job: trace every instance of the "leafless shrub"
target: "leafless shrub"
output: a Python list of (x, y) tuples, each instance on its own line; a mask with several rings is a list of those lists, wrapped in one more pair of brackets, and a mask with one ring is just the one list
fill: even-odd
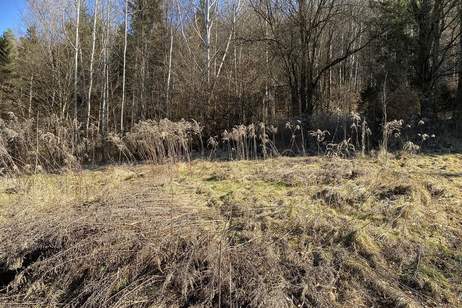
[(269, 139), (267, 134), (266, 131), (266, 124), (262, 122), (261, 122), (259, 126), (260, 128), (260, 138), (262, 146), (263, 158), (266, 159), (267, 157), (267, 144), (269, 143)]
[[(122, 157), (128, 161), (131, 161), (135, 159), (134, 155), (133, 155), (120, 135), (114, 133), (110, 133), (107, 137), (105, 150), (109, 150), (110, 153), (108, 155), (114, 162), (123, 160), (122, 159)], [(112, 148), (116, 149), (116, 153), (112, 153), (111, 147)]]
[(208, 158), (210, 161), (216, 154), (219, 143), (218, 142), (218, 138), (216, 135), (215, 137), (211, 137), (209, 138), (207, 144), (209, 149), (209, 153)]
[(351, 143), (351, 139), (347, 139), (337, 144), (333, 143), (329, 143), (326, 148), (327, 152), (327, 156), (332, 157), (336, 157), (347, 158), (351, 157), (355, 154), (356, 150), (355, 146)]
[(226, 129), (222, 134), (221, 136), (223, 141), (225, 142), (227, 147), (227, 151), (229, 155), (229, 160), (233, 160), (233, 153), (232, 149), (231, 138), (232, 138), (231, 133), (229, 133)]
[(403, 120), (392, 120), (394, 121), (386, 122), (383, 128), (384, 132), (383, 133), (383, 138), (382, 142), (381, 151), (386, 155), (388, 151), (389, 139), (392, 136), (399, 137), (401, 134), (401, 130), (403, 126), (404, 122)]
[(302, 130), (301, 125), (297, 123), (293, 123), (289, 121), (290, 122), (287, 122), (285, 126), (290, 132), (290, 151), (293, 151), (298, 148), (297, 143), (296, 145), (297, 133)]
[(372, 134), (371, 130), (369, 128), (367, 123), (365, 119), (364, 119), (361, 126), (361, 153), (364, 158), (369, 142), (369, 139)]
[[(277, 150), (273, 142), (269, 138), (267, 132), (268, 130), (265, 123), (252, 123), (246, 126), (242, 124), (234, 127), (230, 130), (225, 130), (221, 135), (221, 140), (225, 143), (229, 159), (245, 160), (252, 159), (258, 159), (259, 155), (259, 145), (261, 148), (261, 152), (265, 160), (268, 154), (268, 149), (271, 149), (271, 152), (276, 155)], [(278, 131), (270, 130), (274, 135)]]
[(234, 149), (236, 153), (237, 157), (235, 157), (239, 160), (243, 158), (244, 160), (248, 158), (247, 139), (247, 127), (244, 125), (240, 125), (234, 127), (227, 136), (232, 144), (232, 149)]
[(421, 149), (420, 146), (415, 144), (411, 141), (406, 141), (403, 147), (403, 151), (410, 154), (417, 154), (420, 150)]
[(277, 148), (276, 140), (276, 136), (278, 133), (278, 129), (279, 128), (272, 125), (268, 127), (268, 132), (271, 133), (272, 137), (271, 141), (267, 141), (270, 145), (272, 152), (272, 156), (279, 156), (279, 151)]
[(320, 155), (321, 144), (326, 140), (327, 136), (331, 136), (330, 135), (329, 131), (326, 130), (322, 131), (319, 129), (318, 130), (309, 132), (310, 136), (314, 137), (316, 141), (317, 145), (318, 156), (319, 155)]
[(360, 144), (359, 136), (360, 134), (360, 130), (362, 126), (361, 123), (361, 117), (358, 113), (354, 112), (351, 112), (351, 119), (353, 123), (352, 122), (351, 128), (352, 132), (351, 135), (354, 136), (355, 142), (355, 146), (359, 148)]
[(249, 148), (252, 147), (253, 151), (253, 156), (256, 160), (258, 158), (257, 143), (257, 137), (256, 128), (254, 124), (252, 122), (247, 128), (250, 140), (249, 141), (253, 144), (248, 146)]
[(193, 134), (198, 136), (199, 138), (200, 143), (201, 147), (201, 153), (202, 157), (204, 155), (204, 151), (203, 136), (202, 134), (204, 127), (199, 123), (195, 120), (192, 120), (192, 122), (191, 129)]

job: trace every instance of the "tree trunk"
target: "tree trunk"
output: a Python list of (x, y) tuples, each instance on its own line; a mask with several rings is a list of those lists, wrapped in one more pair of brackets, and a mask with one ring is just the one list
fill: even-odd
[(76, 29), (75, 40), (75, 53), (74, 74), (74, 119), (77, 123), (78, 117), (78, 68), (79, 46), (79, 36), (80, 16), (80, 12), (81, 0), (77, 0), (76, 7), (76, 26), (75, 31)]
[(127, 52), (128, 30), (128, 0), (125, 0), (125, 22), (124, 37), (124, 41), (123, 62), (123, 70), (122, 91), (122, 96), (120, 122), (120, 131), (123, 132), (124, 130), (124, 108), (125, 104), (126, 88), (126, 58)]
[(92, 47), (90, 63), (90, 68), (89, 85), (87, 101), (87, 110), (86, 127), (86, 131), (87, 137), (88, 139), (90, 121), (91, 111), (91, 98), (93, 83), (93, 77), (94, 59), (95, 55), (96, 39), (96, 33), (98, 5), (99, 0), (95, 0), (94, 13), (94, 17), (92, 35)]
[(32, 74), (30, 81), (29, 98), (29, 103), (28, 114), (28, 118), (31, 118), (32, 114), (31, 115), (32, 109), (33, 93), (33, 80), (34, 78)]
[(207, 84), (209, 87), (210, 81), (210, 38), (211, 34), (210, 15), (210, 11), (211, 9), (209, 0), (205, 0), (205, 13), (204, 11), (205, 19), (205, 29), (206, 33), (205, 34), (205, 44), (206, 72)]
[(419, 5), (415, 0), (412, 2), (414, 17), (416, 21), (418, 29), (416, 67), (416, 86), (420, 89), (421, 103), (421, 116), (425, 118), (429, 118), (433, 117), (433, 79), (435, 72), (433, 70), (432, 63), (434, 59), (434, 50), (435, 36), (434, 32), (436, 29), (431, 25), (435, 25), (434, 16), (432, 13), (432, 0), (422, 0)]
[(167, 119), (169, 116), (169, 103), (170, 85), (171, 81), (172, 63), (173, 43), (174, 41), (173, 28), (171, 28), (170, 47), (169, 53), (168, 68), (168, 72), (166, 90), (166, 104), (165, 109), (166, 107), (166, 111)]
[(292, 117), (295, 117), (299, 115), (301, 107), (300, 108), (299, 89), (298, 90), (299, 85), (297, 75), (297, 73), (293, 67), (293, 72), (291, 77), (289, 77), (289, 81), (291, 93), (291, 113)]
[(300, 34), (301, 62), (300, 68), (299, 99), (300, 99), (299, 106), (299, 115), (303, 114), (307, 112), (307, 86), (308, 82), (307, 77), (307, 57), (308, 55), (307, 50), (308, 46), (307, 42), (306, 33), (305, 0), (299, 0), (299, 30)]
[[(269, 88), (269, 81), (270, 83), (269, 76), (270, 69), (269, 60), (269, 48), (268, 44), (266, 44), (265, 49), (265, 55), (266, 75), (267, 75), (265, 79), (265, 96), (263, 100), (263, 108), (262, 112), (263, 118), (262, 120), (266, 125), (267, 121), (268, 105), (270, 97)], [(269, 38), (269, 32), (268, 30), (269, 26), (267, 20), (265, 20), (265, 39), (268, 40)]]
[[(459, 39), (459, 47), (458, 68), (458, 86), (457, 103), (456, 107), (459, 121), (462, 121), (462, 34)], [(460, 2), (459, 3), (459, 24), (460, 30), (462, 33), (462, 1)]]
[(307, 86), (307, 90), (305, 94), (305, 104), (304, 113), (305, 113), (310, 116), (313, 114), (314, 108), (314, 104), (315, 92), (316, 88), (318, 85), (313, 83), (313, 82), (308, 81)]
[[(100, 121), (101, 133), (104, 141), (106, 137), (108, 125), (107, 121), (108, 115), (108, 108), (107, 108), (109, 96), (109, 90), (108, 92), (109, 84), (109, 52), (110, 28), (109, 21), (110, 23), (109, 12), (109, 6), (106, 13), (106, 32), (103, 39), (104, 43), (103, 50), (103, 77), (104, 81), (103, 94), (103, 98), (101, 106), (100, 115)], [(104, 158), (104, 150), (103, 152), (103, 160)]]

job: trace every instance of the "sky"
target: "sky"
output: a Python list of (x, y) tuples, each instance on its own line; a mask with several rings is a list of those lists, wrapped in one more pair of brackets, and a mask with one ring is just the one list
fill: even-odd
[(0, 35), (9, 28), (13, 30), (16, 34), (21, 33), (23, 27), (23, 23), (22, 18), (24, 9), (26, 5), (26, 0), (0, 0)]

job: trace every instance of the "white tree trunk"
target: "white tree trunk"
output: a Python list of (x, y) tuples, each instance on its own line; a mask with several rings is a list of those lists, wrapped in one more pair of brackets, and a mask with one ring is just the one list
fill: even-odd
[(206, 30), (204, 42), (205, 40), (205, 51), (206, 63), (207, 85), (211, 84), (210, 83), (210, 42), (211, 32), (210, 15), (211, 7), (210, 2), (209, 0), (205, 0), (205, 30), (205, 32)]
[(91, 98), (93, 83), (93, 77), (94, 59), (95, 53), (97, 24), (97, 16), (99, 0), (95, 0), (94, 13), (94, 17), (92, 35), (92, 47), (90, 63), (90, 70), (89, 85), (87, 101), (87, 111), (86, 126), (87, 138), (88, 136), (89, 126), (90, 122), (91, 108)]
[(74, 120), (77, 121), (78, 119), (78, 70), (79, 46), (79, 42), (80, 12), (81, 0), (77, 0), (76, 7), (76, 26), (75, 31), (76, 29), (75, 40), (75, 53), (74, 74)]
[(237, 4), (233, 8), (233, 21), (232, 28), (228, 37), (226, 46), (224, 51), (223, 56), (214, 77), (214, 81), (211, 88), (209, 92), (208, 100), (210, 103), (210, 100), (213, 94), (217, 81), (221, 74), (223, 67), (224, 64), (228, 55), (231, 42), (235, 35), (235, 28), (237, 15), (240, 8), (241, 2), (241, 0), (238, 0)]
[(31, 118), (32, 107), (33, 93), (33, 80), (34, 78), (32, 74), (30, 81), (29, 98), (29, 103), (28, 114), (28, 118)]
[(106, 30), (104, 34), (102, 34), (103, 42), (104, 42), (103, 49), (103, 73), (104, 83), (103, 92), (103, 96), (100, 113), (100, 121), (101, 133), (104, 138), (107, 134), (107, 118), (108, 112), (107, 108), (108, 98), (108, 94), (109, 82), (108, 73), (109, 65), (108, 67), (109, 57), (108, 58), (109, 51), (108, 51), (110, 36), (110, 21), (109, 17), (110, 11), (110, 1), (107, 1), (106, 16)]
[(171, 28), (170, 48), (169, 53), (168, 72), (167, 80), (166, 93), (166, 109), (167, 119), (169, 116), (169, 99), (171, 78), (172, 64), (173, 45), (174, 39), (173, 32), (173, 28)]
[(121, 113), (120, 125), (120, 129), (122, 133), (124, 130), (124, 109), (126, 93), (126, 61), (128, 34), (128, 0), (125, 0), (125, 21), (124, 38), (124, 42), (123, 63), (123, 71), (122, 92)]

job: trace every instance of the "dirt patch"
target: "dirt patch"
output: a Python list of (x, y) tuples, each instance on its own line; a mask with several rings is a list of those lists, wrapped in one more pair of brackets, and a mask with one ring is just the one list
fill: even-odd
[(446, 191), (445, 188), (437, 184), (429, 182), (428, 181), (425, 185), (426, 188), (430, 194), (433, 198), (439, 198), (444, 196)]
[(1, 262), (0, 263), (0, 290), (6, 288), (15, 278), (17, 273), (18, 272), (14, 270), (10, 270), (6, 264)]
[(333, 206), (338, 208), (341, 207), (344, 202), (342, 195), (338, 192), (331, 188), (326, 188), (316, 193), (312, 198), (317, 200), (321, 200), (325, 202), (328, 205)]
[(376, 193), (377, 198), (380, 200), (388, 200), (392, 201), (396, 200), (401, 197), (411, 196), (412, 192), (412, 186), (410, 185), (396, 185), (394, 186), (383, 186), (379, 188), (378, 189)]

